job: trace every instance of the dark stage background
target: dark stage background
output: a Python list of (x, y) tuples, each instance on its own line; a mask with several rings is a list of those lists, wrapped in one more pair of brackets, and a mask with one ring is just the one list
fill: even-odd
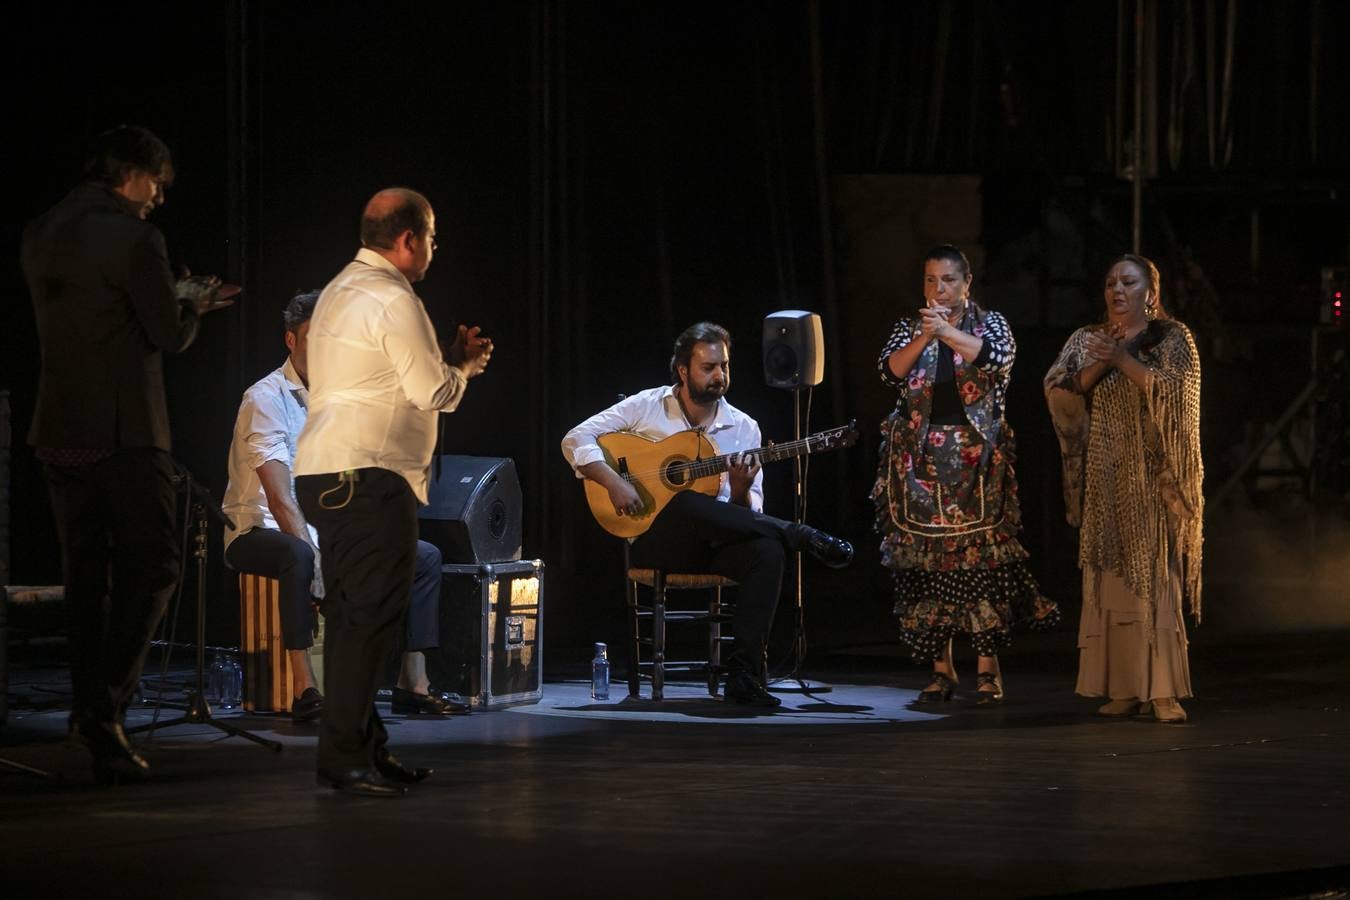
[[(420, 188), (435, 204), (441, 250), (419, 291), (439, 328), (477, 322), (497, 341), (492, 365), (450, 420), (448, 453), (514, 457), (525, 493), (525, 554), (548, 562), (547, 637), (550, 664), (582, 661), (588, 640), (621, 638), (620, 545), (593, 524), (557, 445), (566, 428), (619, 395), (663, 382), (673, 334), (698, 319), (718, 320), (735, 335), (732, 401), (758, 417), (770, 439), (792, 436), (791, 394), (764, 387), (759, 358), (762, 317), (784, 307), (820, 311), (828, 335), (826, 381), (815, 393), (811, 426), (820, 429), (856, 417), (866, 432), (859, 447), (812, 462), (808, 520), (855, 540), (860, 558), (847, 573), (808, 570), (808, 617), (816, 635), (891, 640), (889, 585), (877, 562), (868, 495), (877, 457), (877, 423), (894, 399), (875, 377), (875, 358), (894, 317), (919, 305), (921, 251), (940, 239), (963, 243), (976, 263), (976, 296), (1010, 316), (1021, 344), (1008, 415), (1019, 436), (1026, 544), (1046, 589), (1075, 619), (1074, 535), (1062, 524), (1057, 455), (1038, 380), (1070, 329), (1097, 317), (1105, 262), (1129, 247), (1132, 66), (1131, 3), (717, 3), (541, 2), (429, 4), (417, 9), (241, 1), (108, 7), (19, 4), (7, 30), (17, 163), (8, 214), (3, 383), (14, 409), (9, 583), (58, 583), (60, 560), (38, 468), (22, 440), (31, 416), (39, 356), (31, 313), (15, 260), (22, 226), (74, 182), (85, 140), (119, 121), (147, 125), (172, 146), (179, 178), (156, 217), (176, 261), (245, 285), (240, 304), (207, 320), (193, 348), (168, 362), (176, 456), (218, 495), (240, 392), (284, 359), (279, 313), (294, 290), (322, 286), (356, 251), (359, 210), (371, 192), (394, 183)], [(1211, 487), (1308, 377), (1307, 338), (1316, 320), (1320, 266), (1347, 264), (1346, 7), (1334, 2), (1279, 3), (1150, 3), (1143, 250), (1164, 268), (1166, 302), (1197, 331), (1206, 367), (1205, 440)], [(238, 642), (232, 579), (214, 557), (208, 583), (211, 639)], [(768, 472), (769, 511), (789, 516), (789, 469)]]

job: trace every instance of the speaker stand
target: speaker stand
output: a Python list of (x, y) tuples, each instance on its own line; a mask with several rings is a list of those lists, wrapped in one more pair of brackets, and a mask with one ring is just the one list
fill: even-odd
[[(832, 685), (807, 678), (801, 673), (807, 651), (806, 644), (803, 590), (803, 556), (799, 550), (794, 555), (794, 632), (791, 669), (787, 675), (769, 681), (768, 689), (772, 692), (810, 695), (833, 691)], [(806, 471), (803, 456), (793, 458), (794, 484), (794, 524), (804, 524)], [(803, 439), (803, 427), (801, 405), (801, 387), (792, 388), (794, 415), (794, 442)]]

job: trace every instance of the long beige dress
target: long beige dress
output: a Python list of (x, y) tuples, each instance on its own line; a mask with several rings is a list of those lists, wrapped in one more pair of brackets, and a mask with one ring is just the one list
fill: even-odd
[(1183, 610), (1187, 605), (1198, 623), (1201, 609), (1202, 492), (1203, 469), (1199, 447), (1199, 362), (1192, 336), (1182, 323), (1164, 319), (1151, 322), (1129, 349), (1150, 371), (1148, 388), (1143, 389), (1113, 369), (1084, 396), (1078, 382), (1089, 327), (1075, 331), (1045, 378), (1046, 395), (1063, 454), (1066, 515), (1070, 524), (1080, 527), (1079, 563), (1083, 574), (1083, 608), (1079, 631), (1080, 662), (1076, 692), (1088, 696), (1143, 700), (1192, 696)]

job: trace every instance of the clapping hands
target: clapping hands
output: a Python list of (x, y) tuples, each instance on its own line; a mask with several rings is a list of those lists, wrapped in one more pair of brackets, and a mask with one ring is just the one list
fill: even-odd
[(178, 297), (190, 303), (199, 316), (233, 305), (235, 297), (242, 291), (237, 285), (223, 283), (218, 276), (191, 276), (187, 269), (183, 269), (181, 278), (176, 282), (175, 292)]
[(950, 327), (946, 314), (946, 309), (925, 307), (919, 310), (920, 316), (920, 329), (922, 334), (931, 341), (941, 336), (943, 329)]
[(1088, 363), (1100, 363), (1112, 367), (1116, 367), (1125, 353), (1124, 327), (1118, 323), (1104, 329), (1091, 331), (1086, 338), (1085, 353)]
[(462, 324), (458, 326), (454, 340), (445, 350), (444, 354), (449, 365), (460, 368), (464, 375), (471, 378), (482, 373), (490, 360), (494, 344), (491, 338), (481, 336), (481, 329), (478, 325), (470, 328)]

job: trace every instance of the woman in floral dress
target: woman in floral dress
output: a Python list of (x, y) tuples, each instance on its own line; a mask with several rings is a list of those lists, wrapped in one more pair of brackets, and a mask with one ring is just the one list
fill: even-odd
[(968, 258), (953, 245), (938, 245), (924, 259), (924, 308), (897, 323), (879, 358), (880, 377), (900, 391), (896, 409), (883, 424), (882, 460), (874, 491), (883, 564), (894, 572), (900, 633), (917, 662), (932, 662), (932, 679), (917, 699), (921, 703), (949, 700), (958, 679), (952, 657), (952, 638), (958, 634), (968, 638), (978, 657), (976, 701), (983, 705), (1001, 702), (1004, 692), (997, 652), (1008, 643), (1011, 625), (1024, 621), (1047, 628), (1058, 622), (1058, 607), (1044, 597), (1025, 563), (1027, 555), (1018, 538), (1020, 515), (1014, 469), (1014, 435), (1002, 415), (1015, 352), (1013, 336), (1004, 316), (978, 307), (968, 296), (972, 278)]

